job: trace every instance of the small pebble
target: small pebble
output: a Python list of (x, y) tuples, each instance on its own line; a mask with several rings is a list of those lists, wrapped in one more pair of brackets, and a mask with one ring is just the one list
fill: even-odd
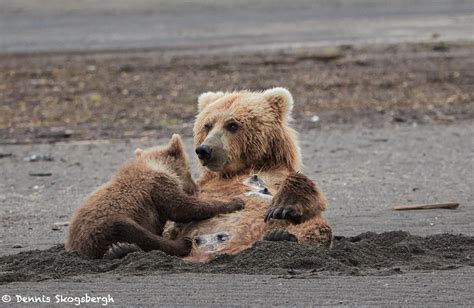
[(52, 173), (48, 172), (31, 172), (30, 171), (29, 176), (42, 177), (52, 176)]
[(86, 69), (87, 69), (88, 72), (92, 72), (96, 71), (96, 66), (94, 65), (88, 65)]
[(11, 153), (0, 153), (0, 160), (1, 158), (10, 157), (14, 155)]
[(32, 162), (43, 161), (52, 161), (54, 160), (52, 156), (49, 154), (37, 153), (30, 156), (23, 159), (26, 161)]
[(69, 221), (64, 221), (62, 222), (56, 222), (52, 225), (57, 226), (67, 226), (69, 225)]

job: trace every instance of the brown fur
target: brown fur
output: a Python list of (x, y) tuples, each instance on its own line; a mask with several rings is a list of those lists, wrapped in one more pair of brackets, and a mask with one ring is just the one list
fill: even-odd
[[(238, 92), (224, 95), (210, 104), (198, 114), (194, 129), (195, 135), (195, 145), (208, 144), (217, 148), (222, 148), (221, 155), (225, 157), (227, 164), (221, 169), (217, 166), (209, 165), (206, 174), (210, 171), (217, 171), (219, 175), (229, 177), (254, 170), (265, 170), (284, 167), (291, 171), (298, 171), (300, 167), (300, 152), (296, 142), (296, 132), (286, 124), (290, 118), (289, 110), (281, 105), (281, 98), (269, 97), (265, 99), (264, 93)], [(239, 132), (235, 134), (229, 132), (224, 128), (229, 121), (235, 121), (239, 126)], [(213, 129), (207, 133), (205, 125), (210, 125)]]
[[(292, 222), (299, 224), (319, 214), (325, 210), (327, 201), (318, 188), (309, 178), (300, 173), (291, 173), (286, 178), (281, 187), (273, 198), (270, 210), (277, 210), (280, 205), (289, 205), (295, 212), (295, 217), (298, 218)], [(286, 208), (281, 206), (282, 214)], [(306, 206), (308, 205), (314, 205), (312, 206)]]
[(190, 195), (195, 191), (196, 187), (190, 175), (188, 161), (179, 135), (174, 135), (167, 147), (155, 148), (143, 151), (138, 148), (135, 152), (135, 159), (127, 163), (114, 175), (110, 181), (97, 189), (76, 212), (73, 216), (66, 245), (67, 251), (76, 251), (81, 254), (93, 258), (102, 258), (111, 245), (120, 242), (134, 243), (144, 251), (161, 250), (172, 255), (184, 256), (190, 252), (192, 244), (190, 240), (183, 237), (173, 240), (166, 239), (160, 236), (163, 232), (164, 226), (167, 220), (183, 223), (210, 218), (220, 213), (226, 213), (241, 209), (243, 205), (240, 200), (234, 200), (230, 202), (212, 201), (204, 201)]
[[(219, 232), (227, 232), (232, 235), (228, 241), (209, 250), (196, 246), (188, 260), (194, 261), (205, 261), (217, 254), (236, 253), (251, 246), (269, 231), (284, 228), (297, 237), (300, 242), (328, 247), (332, 240), (331, 229), (322, 216), (326, 206), (326, 200), (316, 185), (299, 171), (301, 167), (300, 151), (297, 142), (297, 134), (289, 125), (293, 103), (292, 95), (284, 88), (275, 88), (262, 92), (251, 92), (245, 91), (229, 93), (213, 92), (204, 93), (198, 98), (199, 110), (194, 128), (196, 146), (206, 145), (212, 149), (212, 156), (209, 160), (201, 161), (204, 166), (203, 174), (198, 183), (202, 196), (207, 198), (242, 197), (246, 203), (246, 208), (241, 211), (189, 224), (171, 225), (168, 230), (171, 237), (182, 236), (202, 237)], [(252, 189), (243, 182), (255, 173), (266, 183), (273, 196), (271, 200), (248, 194)]]

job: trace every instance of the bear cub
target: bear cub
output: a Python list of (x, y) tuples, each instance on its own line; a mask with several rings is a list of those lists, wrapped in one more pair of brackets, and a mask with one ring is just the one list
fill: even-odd
[(159, 250), (171, 255), (180, 256), (185, 256), (190, 253), (192, 246), (192, 240), (188, 238), (168, 239), (161, 237), (167, 220), (183, 223), (207, 219), (219, 214), (237, 211), (244, 207), (244, 202), (238, 198), (226, 202), (214, 200), (202, 200), (192, 195), (196, 192), (197, 187), (191, 176), (188, 161), (180, 135), (174, 134), (167, 146), (150, 148), (146, 150), (137, 149), (133, 160), (127, 163), (113, 176), (111, 180), (94, 191), (74, 214), (72, 218), (68, 236), (65, 246), (67, 251), (75, 251), (82, 255), (92, 258), (102, 258), (112, 245), (119, 243), (129, 243), (137, 246), (144, 251)]

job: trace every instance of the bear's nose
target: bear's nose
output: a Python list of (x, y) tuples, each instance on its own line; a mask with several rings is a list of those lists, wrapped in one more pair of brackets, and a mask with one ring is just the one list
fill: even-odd
[(211, 159), (212, 155), (212, 149), (210, 146), (206, 145), (201, 145), (197, 147), (195, 151), (198, 156), (200, 160), (207, 161)]

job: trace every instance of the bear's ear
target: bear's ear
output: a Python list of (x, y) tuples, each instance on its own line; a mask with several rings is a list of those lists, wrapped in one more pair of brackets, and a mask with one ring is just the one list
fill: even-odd
[(211, 103), (224, 96), (224, 93), (222, 92), (204, 92), (206, 93), (202, 93), (198, 98), (198, 111), (200, 112), (204, 109)]
[(274, 87), (276, 88), (269, 89), (263, 92), (265, 99), (269, 102), (270, 106), (274, 109), (283, 117), (284, 117), (291, 113), (293, 106), (293, 98), (290, 92), (286, 88), (280, 87)]
[(180, 135), (178, 134), (173, 134), (173, 135), (168, 145), (168, 155), (173, 157), (175, 158), (179, 158), (184, 157), (185, 149), (184, 151), (184, 146)]
[(140, 149), (142, 148), (137, 148), (134, 152), (135, 157), (137, 157), (137, 158), (141, 156), (144, 151), (145, 150)]

